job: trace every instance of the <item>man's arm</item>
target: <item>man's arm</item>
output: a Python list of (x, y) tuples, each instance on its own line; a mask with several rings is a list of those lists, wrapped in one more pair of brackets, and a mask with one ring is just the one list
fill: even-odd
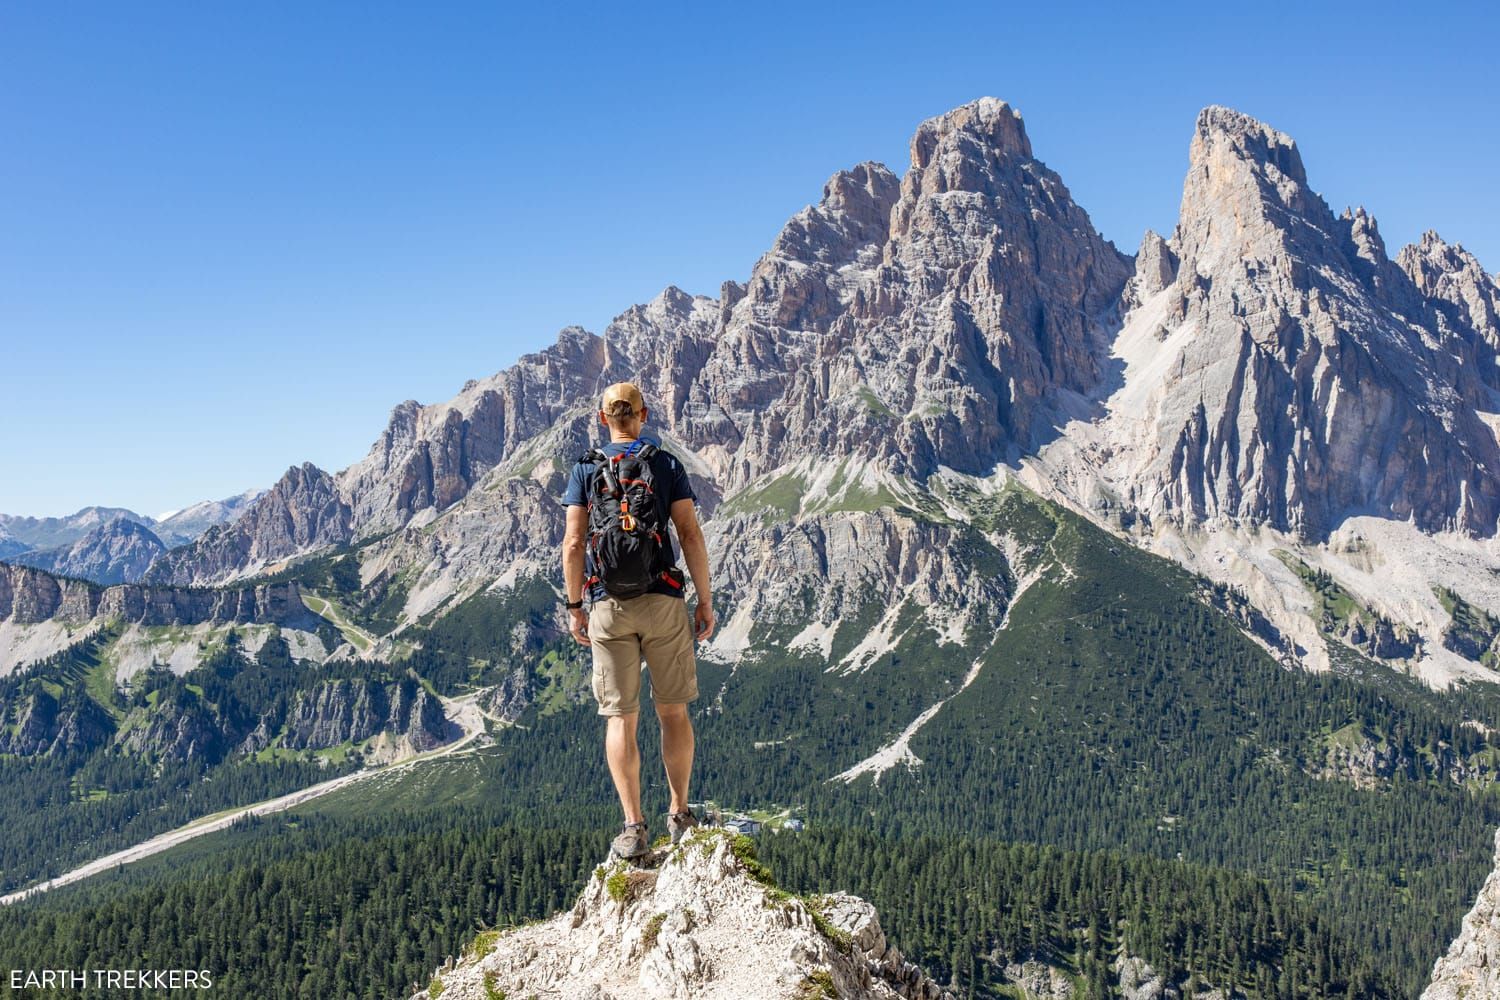
[[(585, 574), (585, 551), (588, 522), (587, 508), (580, 504), (567, 505), (565, 535), (562, 548), (562, 557), (566, 599), (570, 603), (582, 600)], [(589, 619), (582, 608), (569, 609), (570, 631), (577, 642), (590, 644), (587, 629)]]
[(670, 508), (670, 515), (698, 598), (694, 618), (696, 638), (701, 641), (706, 640), (712, 635), (715, 625), (707, 550), (703, 533), (697, 519), (693, 499), (683, 498), (674, 501)]

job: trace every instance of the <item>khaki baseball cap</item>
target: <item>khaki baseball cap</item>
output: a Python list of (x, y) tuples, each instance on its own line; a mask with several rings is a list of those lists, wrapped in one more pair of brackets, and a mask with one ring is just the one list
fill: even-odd
[(602, 397), (601, 408), (607, 416), (621, 418), (628, 417), (644, 409), (644, 401), (639, 387), (631, 382), (619, 382), (606, 387)]

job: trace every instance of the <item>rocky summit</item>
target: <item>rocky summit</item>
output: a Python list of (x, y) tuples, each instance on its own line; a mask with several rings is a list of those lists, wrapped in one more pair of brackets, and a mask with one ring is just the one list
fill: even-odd
[(952, 1000), (952, 995), (934, 983), (887, 941), (874, 908), (862, 899), (842, 893), (803, 898), (778, 890), (754, 857), (749, 839), (707, 829), (692, 834), (676, 847), (657, 850), (643, 867), (619, 861), (597, 867), (571, 909), (545, 921), (507, 930), (482, 932), (464, 957), (449, 960), (412, 1000), (489, 1000), (495, 996), (611, 1000), (640, 997), (669, 1000), (814, 1000), (825, 997), (859, 997), (874, 1000)]
[[(1130, 506), (1149, 516), (1199, 522), (1221, 519), (1324, 538), (1349, 516), (1364, 514), (1413, 523), (1427, 531), (1457, 530), (1493, 537), (1500, 514), (1500, 449), (1493, 426), (1497, 328), (1487, 307), (1497, 286), (1472, 274), (1472, 263), (1429, 247), (1402, 251), (1408, 267), (1423, 283), (1388, 258), (1375, 222), (1363, 209), (1337, 217), (1310, 188), (1296, 143), (1284, 133), (1228, 108), (1210, 107), (1200, 115), (1192, 142), (1179, 222), (1170, 241), (1148, 235), (1140, 253), (1126, 326), (1146, 326), (1154, 361), (1169, 363), (1158, 384), (1138, 388), (1158, 393), (1143, 412), (1118, 407), (1118, 434), (1108, 435), (1109, 468)], [(1147, 433), (1135, 439), (1125, 424), (1147, 416)], [(1476, 307), (1461, 313), (1451, 307), (1453, 297)], [(1467, 280), (1480, 290), (1468, 296), (1457, 290)], [(1445, 294), (1434, 300), (1422, 287)]]

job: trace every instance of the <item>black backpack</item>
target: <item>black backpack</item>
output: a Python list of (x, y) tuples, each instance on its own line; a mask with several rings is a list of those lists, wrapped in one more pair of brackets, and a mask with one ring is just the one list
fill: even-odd
[(599, 582), (611, 596), (626, 599), (646, 594), (655, 581), (662, 578), (676, 587), (682, 585), (663, 567), (667, 551), (666, 532), (656, 494), (657, 484), (652, 459), (658, 448), (648, 443), (634, 452), (610, 456), (594, 448), (579, 460), (595, 467), (587, 476), (585, 492), (589, 519), (589, 544), (595, 574), (588, 583)]

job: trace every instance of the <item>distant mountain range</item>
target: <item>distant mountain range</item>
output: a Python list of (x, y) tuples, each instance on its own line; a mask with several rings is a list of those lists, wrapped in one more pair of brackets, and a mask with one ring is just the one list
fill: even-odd
[(45, 569), (57, 574), (108, 584), (139, 581), (159, 553), (192, 542), (213, 525), (233, 521), (263, 493), (264, 489), (253, 489), (223, 500), (200, 502), (158, 518), (140, 515), (126, 508), (86, 507), (68, 516), (40, 518), (0, 514), (0, 560)]

